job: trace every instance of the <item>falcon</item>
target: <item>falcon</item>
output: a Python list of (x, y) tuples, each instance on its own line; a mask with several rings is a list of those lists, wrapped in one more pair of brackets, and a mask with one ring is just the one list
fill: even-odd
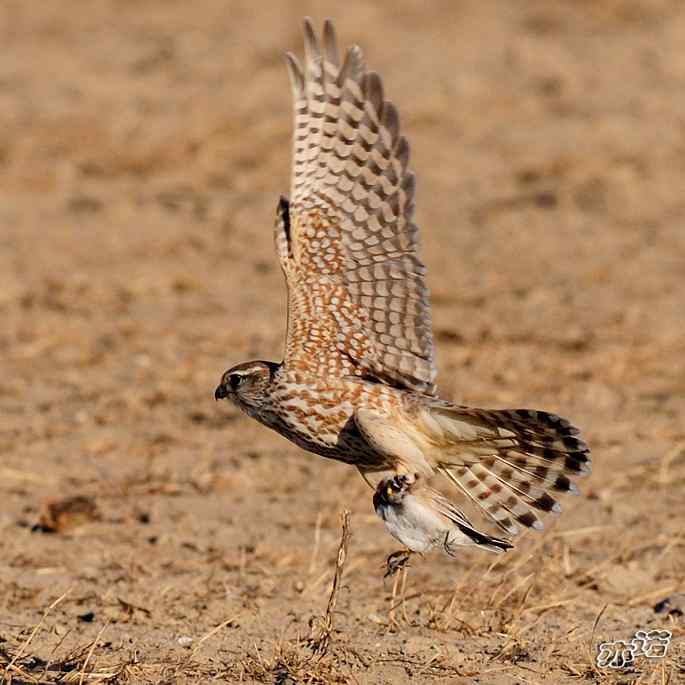
[[(390, 573), (413, 554), (438, 549), (453, 557), (460, 546), (475, 546), (495, 552), (505, 551), (522, 528), (542, 529), (542, 514), (560, 511), (554, 493), (578, 493), (573, 478), (590, 472), (590, 452), (573, 425), (555, 414), (529, 409), (486, 410), (458, 405), (438, 397), (429, 299), (425, 281), (425, 268), (417, 253), (417, 227), (414, 221), (416, 175), (408, 169), (410, 147), (400, 130), (397, 108), (385, 97), (380, 75), (366, 68), (361, 49), (355, 44), (340, 59), (333, 24), (326, 20), (320, 39), (308, 19), (304, 22), (305, 55), (303, 64), (289, 52), (286, 56), (294, 101), (293, 157), (290, 196), (279, 199), (275, 223), (275, 246), (288, 289), (287, 335), (283, 362), (255, 361), (238, 364), (224, 373), (214, 398), (230, 400), (249, 416), (281, 434), (306, 451), (354, 465), (374, 491), (373, 506), (389, 531), (405, 548), (387, 558)], [(502, 537), (478, 531), (458, 507), (459, 499), (471, 500)]]

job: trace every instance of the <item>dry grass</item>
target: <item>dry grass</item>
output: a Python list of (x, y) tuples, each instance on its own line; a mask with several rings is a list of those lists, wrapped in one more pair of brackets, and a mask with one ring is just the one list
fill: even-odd
[[(396, 599), (395, 592), (387, 595), (387, 615), (370, 614), (367, 620), (377, 628), (363, 631), (385, 646), (380, 656), (373, 644), (356, 636), (348, 613), (355, 610), (348, 596), (359, 592), (360, 572), (343, 581), (344, 565), (356, 556), (350, 545), (349, 512), (342, 514), (342, 532), (323, 615), (310, 615), (308, 636), (295, 627), (285, 628), (276, 640), (259, 640), (217, 654), (211, 644), (221, 641), (222, 631), (240, 628), (251, 612), (247, 609), (224, 620), (197, 639), (187, 639), (187, 649), (161, 651), (156, 661), (132, 651), (125, 655), (103, 639), (109, 627), (120, 630), (126, 622), (106, 620), (99, 626), (95, 638), (64, 646), (68, 633), (54, 633), (59, 621), (50, 617), (74, 592), (63, 593), (51, 603), (23, 641), (3, 643), (0, 658), (7, 682), (44, 683), (85, 683), (194, 682), (198, 679), (257, 682), (334, 683), (355, 682), (359, 673), (398, 668), (408, 677), (427, 679), (491, 678), (488, 683), (515, 673), (520, 683), (549, 683), (549, 664), (557, 663), (559, 683), (565, 676), (595, 683), (616, 683), (615, 674), (596, 668), (596, 645), (605, 638), (630, 638), (628, 627), (618, 630), (615, 625), (668, 628), (674, 634), (670, 652), (666, 659), (653, 662), (643, 659), (625, 677), (639, 684), (679, 683), (684, 669), (682, 643), (685, 631), (679, 614), (662, 617), (650, 616), (643, 606), (684, 587), (682, 580), (650, 591), (641, 597), (626, 593), (599, 607), (595, 605), (597, 568), (569, 568), (568, 561), (581, 555), (562, 538), (541, 543), (533, 550), (513, 552), (486, 568), (474, 566), (452, 588), (432, 585), (425, 575), (414, 584), (407, 574)], [(654, 547), (660, 554), (677, 543), (676, 539), (665, 539)], [(342, 614), (335, 610), (341, 593), (348, 595)], [(40, 656), (47, 644), (53, 644), (47, 658)], [(567, 539), (584, 531), (565, 531)], [(488, 654), (488, 662), (482, 665), (482, 653)], [(33, 645), (44, 644), (34, 652)]]

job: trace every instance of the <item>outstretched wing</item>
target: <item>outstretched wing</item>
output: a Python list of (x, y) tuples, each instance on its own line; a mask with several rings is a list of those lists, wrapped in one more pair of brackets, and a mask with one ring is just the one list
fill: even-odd
[(289, 292), (285, 363), (319, 374), (373, 376), (384, 381), (427, 394), (435, 394), (435, 370), (428, 294), (424, 281), (425, 268), (417, 256), (417, 226), (413, 223), (415, 175), (407, 169), (410, 146), (399, 133), (399, 119), (395, 106), (384, 99), (380, 76), (365, 69), (360, 47), (351, 47), (340, 65), (333, 26), (326, 20), (320, 45), (309, 20), (305, 21), (305, 66), (292, 55), (287, 55), (295, 106), (294, 150), (290, 201), (281, 200), (276, 225), (276, 241)]

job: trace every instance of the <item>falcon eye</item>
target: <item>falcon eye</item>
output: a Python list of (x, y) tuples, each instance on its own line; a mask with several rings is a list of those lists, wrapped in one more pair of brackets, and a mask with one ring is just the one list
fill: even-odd
[(236, 374), (231, 374), (228, 379), (229, 384), (232, 390), (236, 390), (242, 381), (243, 378), (242, 375)]

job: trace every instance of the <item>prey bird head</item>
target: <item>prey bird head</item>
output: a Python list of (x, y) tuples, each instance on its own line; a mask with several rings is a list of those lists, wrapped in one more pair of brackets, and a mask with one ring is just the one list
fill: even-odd
[(419, 478), (419, 474), (410, 475), (406, 474), (403, 474), (382, 480), (378, 485), (374, 497), (374, 505), (376, 508), (380, 505), (388, 506), (400, 504), (406, 495), (411, 491), (412, 487)]
[(270, 362), (260, 361), (242, 363), (233, 367), (224, 373), (220, 383), (215, 391), (215, 400), (229, 399), (245, 412), (252, 413), (259, 410), (268, 396), (268, 390), (274, 374), (280, 365)]

